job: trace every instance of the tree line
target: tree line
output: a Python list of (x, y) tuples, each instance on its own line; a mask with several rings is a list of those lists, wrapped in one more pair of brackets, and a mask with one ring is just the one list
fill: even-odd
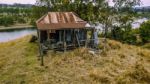
[(31, 19), (30, 18), (32, 14), (32, 8), (28, 8), (14, 7), (1, 7), (0, 10), (0, 26), (7, 26), (12, 25), (16, 23), (28, 23)]

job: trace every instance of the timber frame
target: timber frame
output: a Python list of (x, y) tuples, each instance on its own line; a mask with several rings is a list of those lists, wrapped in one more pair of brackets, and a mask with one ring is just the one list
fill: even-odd
[[(41, 31), (42, 30), (37, 30), (38, 35), (39, 51), (41, 59), (41, 64), (43, 67), (44, 63), (43, 59), (44, 53), (45, 52), (49, 51), (47, 50), (61, 51), (66, 52), (68, 50), (74, 49), (80, 47), (82, 47), (93, 48), (94, 44), (94, 35), (93, 37), (94, 28), (88, 28), (78, 29), (74, 29), (68, 28), (70, 29), (65, 29), (55, 30), (51, 29), (53, 30), (44, 30), (46, 36), (43, 36), (42, 35), (43, 30)], [(51, 38), (50, 31), (56, 31), (55, 34), (57, 31), (58, 35), (57, 36), (59, 37), (51, 39), (49, 38)], [(70, 36), (71, 38), (71, 39), (70, 43), (66, 40), (70, 37), (67, 37)], [(79, 32), (83, 32), (85, 34), (81, 36)], [(73, 32), (68, 35), (68, 31), (72, 31)], [(55, 40), (58, 39), (58, 41), (53, 42), (53, 40)], [(44, 38), (46, 37), (46, 39), (43, 40), (42, 38), (44, 37)], [(79, 39), (82, 38), (84, 39)], [(88, 34), (89, 33), (91, 34)]]
[(88, 47), (93, 48), (94, 44), (94, 34), (95, 28), (87, 27), (86, 26), (87, 22), (78, 17), (78, 15), (73, 12), (48, 12), (47, 14), (43, 16), (38, 20), (36, 21), (37, 27), (38, 38), (39, 48), (39, 52), (41, 60), (41, 64), (43, 67), (44, 63), (44, 57), (43, 57), (46, 51), (47, 52), (49, 50), (60, 51), (64, 51), (64, 52), (68, 50), (77, 48), (78, 47)]

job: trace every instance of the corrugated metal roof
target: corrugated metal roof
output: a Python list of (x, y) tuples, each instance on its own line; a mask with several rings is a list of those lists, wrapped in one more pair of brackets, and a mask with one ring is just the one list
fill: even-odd
[(57, 29), (72, 28), (84, 28), (87, 23), (87, 22), (78, 17), (77, 14), (76, 14), (72, 12), (47, 12), (49, 13), (45, 15), (38, 20), (37, 19), (37, 23), (36, 21), (38, 29), (44, 30), (45, 29)]

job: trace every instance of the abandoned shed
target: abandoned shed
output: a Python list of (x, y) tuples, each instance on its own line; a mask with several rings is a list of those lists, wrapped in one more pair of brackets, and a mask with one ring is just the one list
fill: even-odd
[(40, 55), (43, 55), (43, 51), (50, 50), (48, 49), (56, 50), (60, 50), (67, 51), (65, 50), (70, 49), (82, 46), (93, 46), (95, 42), (91, 39), (95, 39), (97, 38), (94, 34), (95, 29), (90, 27), (86, 27), (86, 26), (88, 23), (80, 18), (79, 19), (78, 15), (72, 12), (47, 12), (49, 13), (45, 15), (38, 20), (37, 20), (38, 34), (39, 41)]

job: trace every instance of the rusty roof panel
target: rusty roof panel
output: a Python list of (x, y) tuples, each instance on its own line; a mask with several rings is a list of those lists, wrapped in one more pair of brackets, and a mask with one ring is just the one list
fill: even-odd
[(71, 12), (49, 12), (49, 13), (41, 18), (36, 22), (37, 24), (38, 29), (54, 29), (69, 28), (84, 28), (87, 23), (87, 22), (78, 17), (75, 13)]

